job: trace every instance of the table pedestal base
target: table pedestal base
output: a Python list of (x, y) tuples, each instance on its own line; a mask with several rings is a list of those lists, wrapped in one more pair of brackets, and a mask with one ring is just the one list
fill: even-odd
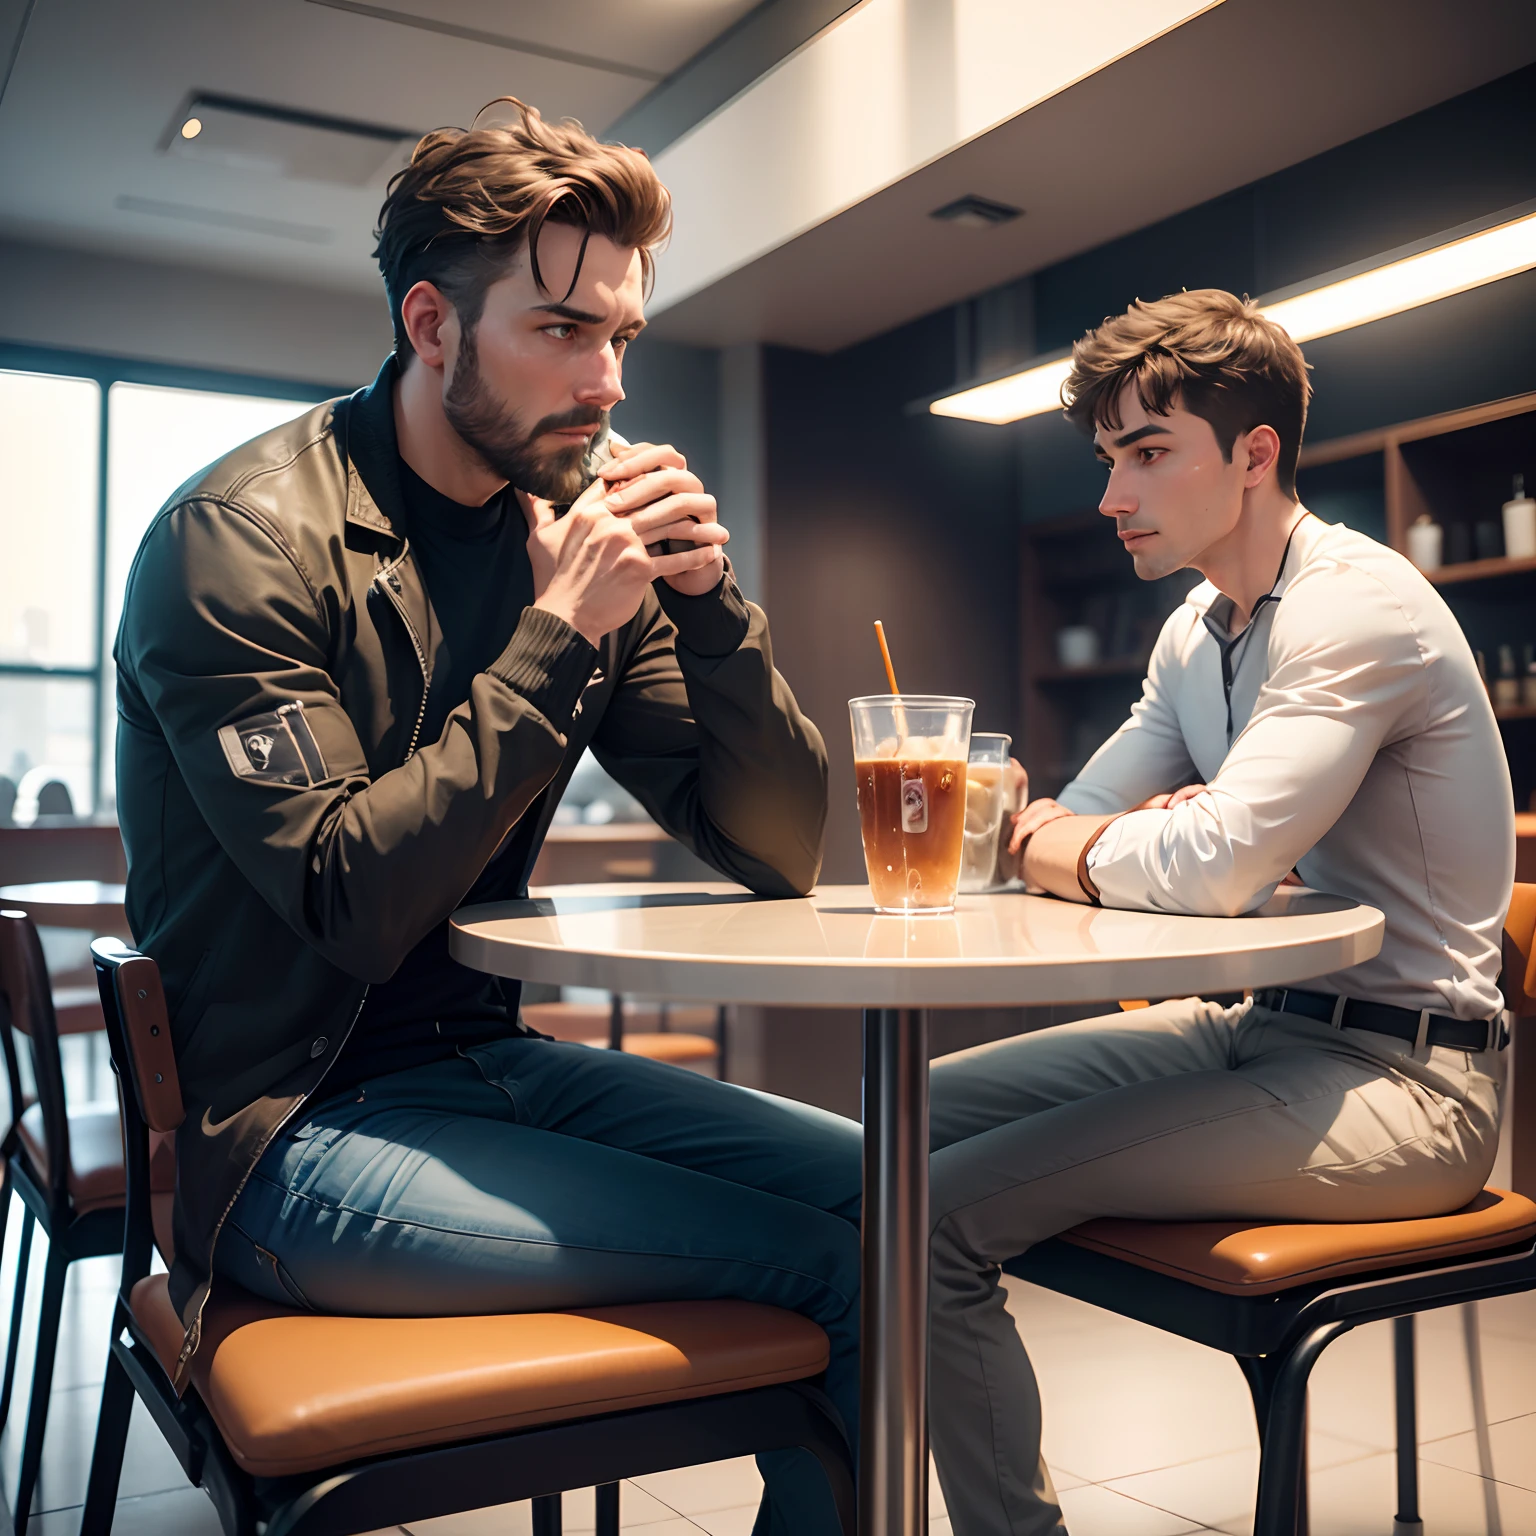
[(928, 1079), (927, 1013), (919, 1010), (866, 1009), (864, 1013), (863, 1125), (864, 1129), (861, 1308), (861, 1443), (859, 1449), (859, 1536), (927, 1536), (927, 1365), (929, 1288)]

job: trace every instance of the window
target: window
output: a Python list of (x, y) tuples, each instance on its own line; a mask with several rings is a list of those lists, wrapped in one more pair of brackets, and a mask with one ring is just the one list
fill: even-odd
[(115, 677), (111, 656), (127, 574), (138, 546), (156, 511), (183, 482), (239, 445), (342, 391), (253, 380), (0, 346), (0, 532), (6, 557), (0, 564), (0, 825), (66, 809), (80, 816), (113, 809)]

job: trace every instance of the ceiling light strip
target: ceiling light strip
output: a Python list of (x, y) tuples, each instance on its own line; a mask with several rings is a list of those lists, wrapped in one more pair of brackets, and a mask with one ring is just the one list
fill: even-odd
[[(1536, 217), (1534, 213), (1261, 307), (1260, 312), (1284, 328), (1300, 344), (1396, 314), (1536, 268)], [(931, 414), (1002, 424), (1061, 408), (1060, 389), (1071, 371), (1071, 356), (1062, 356), (998, 380), (976, 386), (930, 403)]]

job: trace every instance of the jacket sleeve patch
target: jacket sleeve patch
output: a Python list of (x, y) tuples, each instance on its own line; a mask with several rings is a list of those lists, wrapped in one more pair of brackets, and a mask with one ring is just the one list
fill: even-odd
[(295, 701), (273, 711), (261, 713), (222, 727), (218, 733), (219, 742), (232, 772), (238, 777), (263, 783), (308, 788), (328, 777), (324, 760), (304, 712), (303, 703)]

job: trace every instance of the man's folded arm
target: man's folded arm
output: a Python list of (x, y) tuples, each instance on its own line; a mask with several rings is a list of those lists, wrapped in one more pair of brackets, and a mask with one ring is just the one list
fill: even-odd
[(646, 606), (651, 618), (630, 656), (591, 745), (600, 762), (667, 830), (724, 875), (764, 895), (801, 895), (815, 884), (822, 858), (827, 792), (827, 757), (819, 730), (799, 709), (787, 684), (774, 668), (767, 622), (761, 610), (743, 599), (728, 571), (719, 588), (699, 596), (685, 596), (657, 583), (658, 607)]
[(1178, 650), (1189, 627), (1189, 610), (1180, 609), (1165, 623), (1153, 652), (1141, 695), (1124, 724), (1096, 751), (1090, 761), (1056, 799), (1076, 814), (1122, 812), (1157, 794), (1188, 783), (1196, 774), (1171, 697), (1171, 680), (1178, 675)]
[(1034, 880), (1030, 855), (1044, 833), (1053, 833), (1034, 854), (1035, 861), (1053, 860), (1051, 875), (1060, 884), (1059, 864), (1077, 837), (1084, 897), (1110, 906), (1204, 915), (1234, 915), (1256, 909), (1332, 826), (1351, 801), (1381, 746), (1423, 724), (1426, 690), (1424, 665), (1415, 639), (1390, 594), (1373, 589), (1348, 612), (1333, 612), (1334, 633), (1308, 637), (1282, 655), (1257, 699), (1252, 717), (1206, 789), (1171, 809), (1130, 811), (1092, 829), (1087, 817), (1066, 817), (1043, 828), (1026, 850), (1026, 877)]
[(413, 945), (454, 909), (506, 834), (560, 767), (572, 710), (597, 656), (585, 639), (555, 616), (530, 608), (502, 657), (472, 684), (470, 699), (452, 713), (438, 741), (420, 744), (408, 762), (373, 775), (330, 671), (336, 622), (273, 529), (238, 508), (198, 501), (182, 505), (159, 519), (135, 563), (116, 655), (126, 683), (152, 712), (202, 815), (231, 859), (285, 921), (327, 959), (360, 979), (384, 980)]

